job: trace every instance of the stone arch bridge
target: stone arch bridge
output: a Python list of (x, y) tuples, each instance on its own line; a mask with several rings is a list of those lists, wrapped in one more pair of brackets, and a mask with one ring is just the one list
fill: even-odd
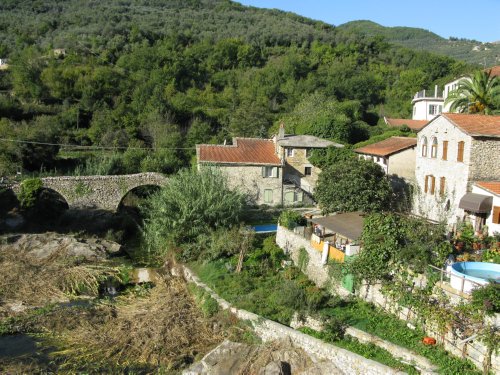
[[(158, 173), (138, 173), (140, 174), (122, 175), (90, 176), (66, 176), (41, 178), (43, 183), (43, 187), (54, 191), (61, 195), (66, 201), (70, 208), (83, 208), (100, 209), (112, 211), (116, 211), (124, 196), (133, 189), (142, 186), (162, 186), (167, 183), (168, 178)], [(20, 183), (9, 186), (17, 195), (20, 191)]]

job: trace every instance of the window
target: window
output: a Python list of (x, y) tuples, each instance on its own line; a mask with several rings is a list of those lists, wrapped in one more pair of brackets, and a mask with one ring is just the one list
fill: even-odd
[(442, 112), (442, 107), (444, 106), (440, 105), (438, 107), (438, 113), (441, 114)]
[(459, 162), (463, 162), (464, 154), (464, 141), (460, 141), (459, 143), (458, 141), (458, 146), (457, 161)]
[(312, 173), (312, 167), (305, 167), (305, 170), (304, 175), (306, 176), (310, 176)]
[(500, 206), (494, 206), (493, 209), (492, 223), (496, 224), (500, 224)]
[(445, 177), (441, 177), (440, 180), (440, 188), (439, 192), (441, 196), (444, 196), (445, 192), (446, 185), (446, 181)]
[(427, 193), (428, 191), (428, 186), (429, 176), (427, 175), (425, 176), (424, 187), (424, 193)]
[(429, 114), (432, 115), (433, 115), (437, 114), (438, 106), (436, 105), (429, 105)]
[(286, 148), (286, 156), (289, 157), (293, 157), (294, 155), (294, 149), (292, 148)]
[(426, 157), (427, 155), (427, 139), (425, 136), (421, 138), (421, 153), (422, 157)]
[(267, 203), (273, 203), (273, 190), (271, 189), (265, 189), (264, 192), (264, 202)]
[(430, 178), (430, 186), (429, 191), (431, 195), (434, 195), (435, 191), (435, 177), (431, 175)]
[(262, 168), (262, 177), (267, 178), (277, 178), (278, 176), (278, 167), (275, 167), (267, 166)]
[(431, 153), (431, 158), (435, 158), (437, 157), (438, 143), (437, 138), (435, 137), (432, 138)]
[(447, 160), (448, 146), (448, 141), (443, 141), (443, 147), (442, 156), (442, 160)]

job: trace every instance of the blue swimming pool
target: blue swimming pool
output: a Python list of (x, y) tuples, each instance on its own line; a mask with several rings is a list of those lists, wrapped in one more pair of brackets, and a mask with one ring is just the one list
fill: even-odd
[(259, 225), (253, 226), (253, 230), (254, 229), (256, 233), (269, 233), (276, 232), (277, 230), (277, 224), (262, 224), (264, 225)]
[(458, 290), (468, 293), (473, 289), (481, 285), (485, 285), (491, 282), (494, 283), (500, 283), (500, 266), (499, 264), (483, 262), (459, 262), (452, 265), (451, 270), (451, 286)]

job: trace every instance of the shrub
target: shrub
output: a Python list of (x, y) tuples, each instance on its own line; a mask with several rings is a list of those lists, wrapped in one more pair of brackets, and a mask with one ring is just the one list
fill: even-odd
[(40, 178), (34, 178), (30, 179), (27, 179), (22, 182), (20, 188), (19, 200), (22, 208), (26, 208), (25, 209), (34, 207), (37, 198), (39, 193), (43, 186), (43, 183)]
[(282, 226), (283, 226), (292, 231), (295, 227), (305, 225), (307, 222), (305, 218), (299, 213), (294, 211), (286, 210), (281, 213), (279, 217), (278, 223)]
[(496, 313), (500, 313), (500, 284), (492, 283), (473, 290), (472, 295), (472, 305), (480, 310), (484, 310), (488, 315), (492, 315)]

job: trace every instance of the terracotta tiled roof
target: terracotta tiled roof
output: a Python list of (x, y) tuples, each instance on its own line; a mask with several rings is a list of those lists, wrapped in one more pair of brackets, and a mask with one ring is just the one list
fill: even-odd
[(206, 163), (242, 164), (275, 165), (281, 165), (281, 161), (276, 154), (274, 142), (270, 140), (251, 138), (233, 138), (233, 145), (197, 145), (197, 154), (199, 162)]
[(399, 127), (403, 125), (407, 125), (410, 129), (417, 131), (426, 125), (425, 124), (429, 121), (423, 120), (398, 119), (386, 118), (385, 117), (385, 121), (387, 125), (394, 127)]
[(406, 149), (416, 146), (417, 142), (416, 138), (396, 137), (392, 137), (385, 140), (363, 147), (353, 150), (357, 153), (373, 155), (385, 157)]
[(500, 116), (494, 116), (474, 114), (447, 113), (441, 114), (467, 134), (473, 136), (479, 136), (500, 137)]
[(490, 75), (493, 76), (500, 76), (500, 66), (496, 66), (489, 68), (485, 69), (485, 71), (490, 72)]
[(480, 181), (475, 183), (478, 187), (482, 188), (492, 193), (500, 196), (500, 181)]

